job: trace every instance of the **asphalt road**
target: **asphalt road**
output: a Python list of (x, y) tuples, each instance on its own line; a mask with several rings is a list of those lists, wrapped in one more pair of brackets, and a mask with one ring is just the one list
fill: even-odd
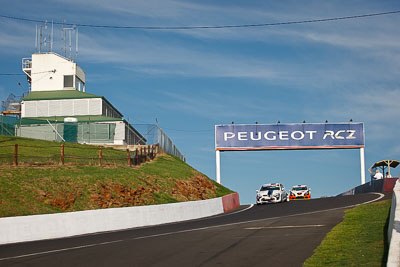
[(0, 245), (0, 266), (140, 266), (301, 266), (330, 230), (343, 219), (344, 210), (358, 204), (376, 200), (383, 196), (378, 194), (363, 194), (361, 195), (305, 200), (259, 206), (243, 206), (238, 210), (230, 213), (196, 220), (150, 227), (138, 228), (120, 231), (51, 240), (5, 245)]

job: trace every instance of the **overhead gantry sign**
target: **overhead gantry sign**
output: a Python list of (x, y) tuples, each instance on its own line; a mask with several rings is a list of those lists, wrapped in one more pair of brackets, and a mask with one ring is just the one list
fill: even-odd
[(365, 184), (365, 173), (364, 150), (365, 145), (364, 130), (364, 123), (310, 123), (288, 124), (241, 124), (215, 125), (216, 174), (216, 181), (220, 184), (220, 151), (234, 151), (265, 150), (322, 149), (360, 149), (361, 173), (361, 184)]

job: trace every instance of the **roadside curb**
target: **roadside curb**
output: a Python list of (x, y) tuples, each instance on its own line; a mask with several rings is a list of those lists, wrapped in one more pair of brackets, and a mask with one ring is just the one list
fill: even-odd
[(387, 262), (387, 266), (390, 267), (400, 266), (400, 184), (398, 180), (393, 189), (392, 201), (389, 221), (388, 230), (388, 237), (389, 249)]
[(240, 205), (238, 192), (221, 197), (205, 200), (193, 201), (156, 205), (92, 210), (41, 215), (21, 216), (0, 218), (0, 244), (6, 244), (59, 238), (103, 232), (120, 230), (189, 220), (216, 215), (235, 209)]

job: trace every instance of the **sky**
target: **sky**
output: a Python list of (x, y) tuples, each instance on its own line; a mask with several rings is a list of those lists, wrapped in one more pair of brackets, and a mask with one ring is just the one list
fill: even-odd
[[(214, 126), (220, 124), (252, 124), (256, 122), (263, 124), (312, 122), (364, 122), (366, 181), (370, 180), (368, 169), (374, 162), (385, 159), (400, 159), (400, 143), (398, 139), (400, 102), (400, 13), (385, 15), (314, 23), (253, 27), (201, 29), (130, 29), (78, 26), (79, 40), (77, 63), (86, 73), (86, 92), (104, 96), (118, 109), (131, 124), (158, 123), (186, 157), (187, 163), (214, 180), (216, 176)], [(346, 0), (321, 1), (317, 0), (243, 1), (116, 0), (112, 1), (100, 0), (47, 0), (28, 1), (2, 0), (0, 14), (0, 100), (5, 100), (9, 94), (20, 95), (29, 88), (21, 69), (21, 59), (35, 53), (35, 27), (41, 23), (7, 18), (8, 17), (89, 25), (167, 27), (239, 25), (300, 21), (360, 15), (400, 10), (400, 1)], [(360, 184), (360, 151), (352, 150), (250, 151), (221, 153), (221, 181), (223, 185), (239, 193), (242, 204), (255, 203), (255, 192), (262, 184), (276, 182), (284, 184), (287, 189), (297, 184), (307, 184), (312, 190), (312, 197), (335, 196)], [(53, 52), (63, 55), (61, 25), (54, 25), (54, 37)], [(394, 169), (391, 176), (399, 176), (399, 169)]]

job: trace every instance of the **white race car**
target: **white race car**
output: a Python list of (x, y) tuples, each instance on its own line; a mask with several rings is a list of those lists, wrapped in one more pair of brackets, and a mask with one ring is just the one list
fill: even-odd
[(257, 192), (256, 199), (256, 205), (270, 203), (275, 203), (287, 201), (287, 202), (290, 200), (289, 195), (282, 184), (277, 183), (274, 183), (270, 184), (266, 184), (262, 185), (260, 189), (255, 191)]
[(294, 186), (293, 186), (291, 191), (290, 192), (290, 198), (291, 200), (298, 199), (311, 199), (311, 189), (306, 186), (308, 185), (296, 185)]

